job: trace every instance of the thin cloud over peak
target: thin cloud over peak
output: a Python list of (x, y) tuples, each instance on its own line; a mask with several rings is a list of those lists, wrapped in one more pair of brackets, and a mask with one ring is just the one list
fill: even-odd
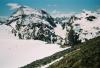
[(8, 6), (12, 9), (11, 10), (19, 8), (20, 6), (22, 6), (17, 3), (8, 3), (7, 6)]
[(56, 7), (58, 5), (55, 4), (51, 4), (53, 5), (49, 4), (48, 7)]
[(68, 17), (69, 17), (75, 14), (77, 12), (66, 12), (55, 10), (54, 9), (51, 13), (52, 16), (55, 17), (65, 17), (63, 16)]

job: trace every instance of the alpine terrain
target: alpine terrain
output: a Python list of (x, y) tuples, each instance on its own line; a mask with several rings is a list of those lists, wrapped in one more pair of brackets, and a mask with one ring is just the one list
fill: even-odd
[(78, 13), (69, 14), (65, 14), (61, 15), (59, 13), (57, 17), (57, 14), (56, 16), (51, 14), (51, 16), (47, 11), (40, 9), (34, 9), (28, 6), (23, 6), (21, 5), (19, 6), (13, 4), (9, 4), (12, 5), (17, 6), (17, 7), (14, 11), (10, 16), (4, 16), (6, 17), (0, 16), (0, 68), (99, 68), (100, 66), (100, 44), (99, 46), (100, 40), (100, 13), (96, 11), (92, 11), (84, 10)]

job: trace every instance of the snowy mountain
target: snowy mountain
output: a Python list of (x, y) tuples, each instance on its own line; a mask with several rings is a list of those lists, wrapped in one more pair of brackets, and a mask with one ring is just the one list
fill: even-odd
[(55, 36), (56, 38), (56, 36), (54, 32), (54, 27), (56, 27), (56, 24), (54, 23), (54, 19), (46, 12), (43, 10), (33, 9), (27, 6), (22, 6), (19, 8), (9, 17), (8, 22), (6, 25), (8, 25), (12, 27), (12, 33), (15, 33), (13, 34), (21, 39), (35, 39), (45, 41), (49, 43), (54, 43), (56, 40)]
[[(59, 23), (59, 24), (63, 25), (65, 23), (69, 21), (70, 17), (76, 14), (77, 13), (72, 12), (68, 13), (66, 12), (62, 12), (55, 10), (52, 12), (51, 13), (51, 14), (57, 24)], [(63, 27), (64, 26), (62, 26), (62, 27)]]
[(71, 17), (67, 17), (63, 16), (65, 17), (58, 17), (54, 18), (55, 22), (58, 24), (64, 25), (63, 24), (68, 22), (70, 18)]
[(49, 15), (46, 11), (37, 9), (33, 9), (27, 6), (22, 6), (20, 7), (8, 18), (7, 23), (6, 25), (10, 26), (12, 28), (12, 32), (17, 38), (22, 39), (31, 39), (40, 40), (44, 41), (48, 43), (56, 43), (61, 45), (73, 43), (71, 42), (78, 42), (76, 41), (81, 42), (79, 41), (83, 42), (87, 40), (91, 39), (95, 37), (100, 36), (100, 22), (99, 24), (100, 20), (99, 21), (100, 17), (100, 13), (99, 15), (98, 12), (93, 12), (84, 10), (80, 13), (72, 15), (74, 16), (68, 17), (60, 17), (60, 18), (58, 17), (54, 18)]
[[(14, 19), (12, 20), (17, 19), (25, 19), (23, 23), (21, 24), (24, 25), (28, 25), (30, 23), (29, 20), (28, 20), (24, 18), (28, 18), (33, 21), (31, 22), (33, 23), (41, 23), (41, 22), (45, 24), (50, 25), (54, 27), (56, 27), (56, 26), (53, 21), (54, 21), (52, 17), (46, 12), (44, 10), (34, 9), (31, 8), (27, 6), (22, 6), (18, 8), (9, 18), (8, 24), (12, 23), (11, 20)], [(26, 21), (26, 22), (25, 23), (25, 21)]]
[(70, 18), (69, 22), (70, 24), (70, 31), (71, 29), (74, 30), (75, 34), (77, 34), (79, 36), (79, 40), (81, 40), (83, 42), (90, 39), (94, 38), (98, 36), (100, 36), (100, 14), (99, 14), (96, 12), (94, 12), (83, 10), (83, 12), (79, 14), (76, 14)]

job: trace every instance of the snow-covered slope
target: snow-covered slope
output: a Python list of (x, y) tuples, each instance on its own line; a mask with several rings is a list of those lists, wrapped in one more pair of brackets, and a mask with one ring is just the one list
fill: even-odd
[(11, 32), (12, 28), (8, 26), (3, 24), (4, 25), (0, 25), (0, 40), (2, 40), (5, 39), (3, 40), (8, 39), (17, 39)]
[(66, 38), (66, 29), (63, 29), (61, 25), (62, 24), (57, 24), (57, 28), (56, 26), (54, 29), (55, 34), (63, 38), (63, 39)]
[(35, 41), (31, 40), (0, 40), (0, 68), (17, 68), (28, 64), (36, 60), (41, 59), (45, 57), (49, 56), (57, 52), (64, 50), (64, 49), (59, 47), (59, 45), (53, 44), (45, 44), (44, 42), (33, 40)]
[(84, 10), (82, 13), (78, 14), (76, 14), (73, 18), (71, 22), (72, 23), (73, 29), (75, 32), (79, 34), (79, 39), (81, 39), (83, 43), (86, 39), (88, 40), (98, 36), (100, 36), (100, 14), (98, 14), (95, 12), (88, 11)]
[(17, 68), (28, 64), (36, 60), (41, 59), (45, 57), (49, 56), (57, 52), (61, 51), (65, 49), (68, 49), (66, 48), (60, 48), (59, 45), (55, 44), (46, 44), (45, 42), (37, 40), (20, 40), (18, 39), (14, 36), (12, 35), (10, 29), (11, 31), (11, 27), (6, 25), (0, 25), (0, 68)]

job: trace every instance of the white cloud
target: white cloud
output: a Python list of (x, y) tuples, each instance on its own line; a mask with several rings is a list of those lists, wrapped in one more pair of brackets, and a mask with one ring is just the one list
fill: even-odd
[(12, 9), (11, 10), (19, 8), (21, 5), (20, 5), (16, 3), (8, 3), (7, 6), (8, 6)]
[(58, 5), (55, 4), (51, 4), (53, 5), (49, 4), (48, 7), (56, 7)]
[(65, 17), (63, 16), (68, 17), (69, 17), (75, 14), (75, 12), (67, 12), (55, 10), (54, 9), (51, 13), (52, 16), (55, 17)]
[(60, 12), (61, 11), (54, 10), (53, 9), (52, 14), (59, 14)]
[(100, 8), (99, 9), (98, 7), (97, 12), (100, 12)]

